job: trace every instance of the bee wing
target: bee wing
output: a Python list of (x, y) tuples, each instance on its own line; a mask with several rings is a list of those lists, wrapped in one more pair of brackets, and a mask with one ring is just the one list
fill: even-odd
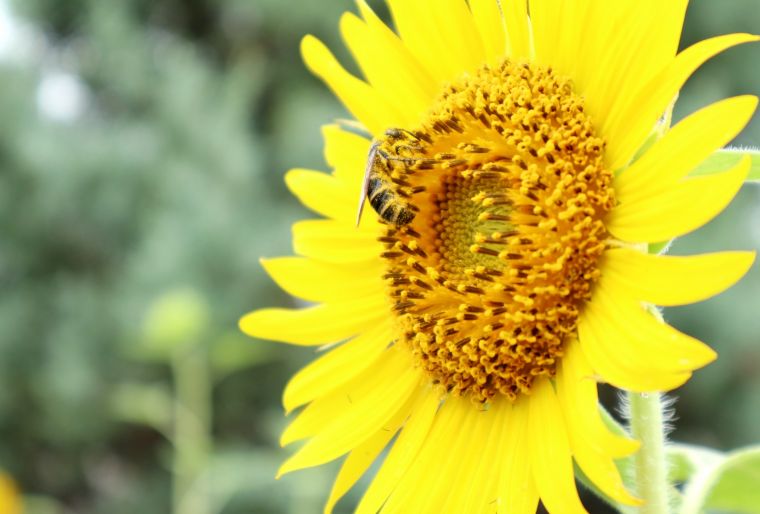
[(358, 227), (360, 222), (365, 201), (367, 197), (367, 191), (369, 182), (369, 178), (373, 167), (379, 143), (375, 142), (372, 145), (369, 151), (362, 184), (359, 201), (357, 212), (356, 225)]

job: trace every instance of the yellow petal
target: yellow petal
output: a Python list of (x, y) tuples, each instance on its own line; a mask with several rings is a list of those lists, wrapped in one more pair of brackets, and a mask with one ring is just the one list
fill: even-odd
[(497, 510), (498, 514), (534, 514), (537, 508), (539, 497), (535, 482), (533, 478), (530, 452), (529, 413), (529, 398), (523, 398), (513, 405), (504, 400), (495, 402), (493, 409), (497, 416), (497, 425), (502, 427), (501, 436), (497, 459), (501, 464), (499, 472)]
[(700, 368), (713, 361), (716, 357), (715, 352), (702, 342), (684, 334), (657, 319), (642, 307), (629, 293), (625, 287), (620, 287), (603, 279), (597, 285), (591, 307), (592, 311), (596, 313), (596, 321), (600, 327), (613, 337), (617, 334), (619, 354), (626, 355), (633, 366), (637, 364), (653, 373), (657, 370), (669, 372), (691, 371)]
[(570, 10), (570, 6), (561, 0), (530, 0), (529, 5), (530, 15), (535, 51), (535, 58), (538, 63), (547, 66), (557, 65), (557, 51), (561, 44), (561, 36), (565, 7)]
[(508, 44), (505, 21), (498, 3), (493, 0), (470, 0), (469, 3), (473, 18), (479, 32), (486, 56), (486, 62), (491, 65), (497, 65), (507, 56)]
[(579, 64), (583, 59), (578, 58), (582, 51), (582, 47), (588, 40), (588, 21), (591, 9), (598, 2), (579, 2), (572, 4), (560, 1), (558, 6), (560, 15), (556, 40), (556, 47), (553, 51), (555, 62), (552, 66), (568, 77), (577, 77)]
[[(350, 13), (345, 13), (341, 19), (340, 25), (341, 33), (345, 42), (370, 84), (381, 94), (388, 104), (393, 104), (404, 116), (401, 126), (413, 126), (420, 122), (420, 117), (428, 110), (433, 98), (429, 92), (432, 79), (428, 78), (423, 84), (418, 81), (420, 74), (416, 71), (421, 67), (408, 50), (391, 32), (373, 30), (367, 23)], [(373, 16), (370, 10), (366, 15)]]
[(388, 0), (394, 23), (402, 39), (421, 64), (425, 65), (430, 74), (439, 84), (457, 78), (467, 71), (474, 71), (485, 59), (484, 52), (475, 23), (463, 0), (421, 0), (413, 2), (406, 0)]
[(569, 430), (581, 436), (587, 444), (593, 445), (595, 449), (605, 455), (616, 458), (628, 456), (639, 448), (639, 441), (622, 437), (611, 432), (602, 419), (599, 410), (597, 386), (593, 371), (586, 360), (576, 339), (568, 343), (558, 371), (557, 384), (557, 393), (567, 420)]
[(693, 114), (679, 123), (659, 140), (640, 158), (615, 179), (615, 195), (620, 203), (625, 204), (650, 197), (674, 185), (719, 148), (729, 143), (749, 121), (756, 108), (758, 100), (753, 96), (740, 96), (715, 103)]
[(737, 166), (723, 173), (686, 179), (663, 193), (617, 205), (609, 215), (605, 223), (608, 230), (616, 237), (625, 241), (640, 243), (646, 243), (666, 241), (692, 231), (706, 223), (718, 214), (733, 198), (739, 190), (750, 169), (751, 161), (750, 156), (745, 156)]
[(331, 514), (335, 505), (351, 488), (377, 458), (380, 453), (394, 436), (409, 414), (409, 409), (402, 409), (387, 423), (388, 429), (383, 429), (378, 431), (364, 442), (349, 453), (337, 476), (324, 510), (324, 514)]
[(619, 503), (627, 505), (641, 505), (642, 501), (630, 494), (623, 483), (619, 470), (609, 455), (600, 452), (586, 441), (571, 431), (570, 436), (570, 443), (573, 454), (578, 465), (591, 482), (608, 497)]
[(619, 49), (627, 47), (628, 38), (622, 36), (628, 34), (628, 25), (621, 20), (636, 19), (639, 10), (631, 2), (619, 1), (615, 2), (587, 2), (586, 23), (581, 29), (594, 26), (594, 30), (584, 30), (576, 52), (585, 57), (574, 63), (575, 72), (573, 76), (576, 90), (585, 97), (586, 106), (599, 128), (608, 114), (609, 97), (614, 95), (614, 91), (610, 90), (609, 84), (615, 77), (614, 70), (620, 68), (616, 65)]
[(625, 488), (612, 458), (628, 455), (637, 449), (639, 442), (613, 435), (604, 425), (600, 417), (596, 387), (591, 368), (586, 364), (579, 345), (575, 341), (568, 345), (562, 359), (557, 381), (557, 394), (567, 426), (571, 450), (578, 464), (590, 480), (609, 497), (621, 503), (632, 505), (639, 503)]
[[(348, 383), (339, 384), (336, 388), (327, 395), (317, 398), (299, 412), (282, 433), (279, 441), (280, 445), (284, 447), (290, 444), (316, 435), (332, 420), (343, 413), (346, 407), (347, 399), (346, 395), (350, 393), (350, 388), (360, 380), (357, 378)], [(381, 386), (385, 383), (385, 378), (366, 374), (370, 381)], [(375, 361), (371, 367), (379, 369), (382, 364)]]
[(726, 252), (684, 257), (651, 255), (629, 249), (614, 249), (604, 253), (601, 265), (605, 280), (617, 288), (625, 289), (638, 300), (658, 305), (667, 306), (681, 305), (701, 301), (722, 292), (740, 279), (751, 267), (755, 256), (753, 252)]
[(607, 148), (607, 164), (612, 169), (622, 168), (628, 163), (636, 151), (642, 144), (679, 90), (692, 73), (708, 59), (730, 47), (743, 43), (757, 41), (759, 37), (748, 34), (731, 34), (702, 41), (688, 48), (679, 54), (672, 63), (668, 65), (634, 96), (630, 97), (626, 107), (616, 110), (606, 119), (601, 131), (607, 140), (615, 143)]
[(335, 177), (345, 183), (349, 191), (360, 191), (371, 142), (371, 141), (359, 135), (346, 131), (335, 125), (327, 125), (322, 128), (324, 143), (325, 160), (334, 170)]
[(362, 297), (385, 294), (385, 285), (381, 277), (386, 269), (381, 259), (365, 262), (342, 264), (334, 264), (301, 257), (281, 257), (269, 259), (261, 259), (261, 264), (277, 285), (289, 294), (313, 302), (329, 302), (347, 300)]
[(440, 403), (440, 399), (437, 393), (429, 388), (419, 399), (411, 410), (411, 415), (401, 432), (380, 469), (357, 507), (356, 514), (376, 514), (400, 481), (421, 450), (427, 439)]
[(683, 384), (690, 377), (690, 372), (714, 360), (716, 354), (704, 344), (658, 321), (640, 307), (639, 303), (620, 289), (609, 289), (609, 284), (600, 284), (596, 286), (593, 299), (586, 306), (579, 320), (579, 339), (585, 355), (593, 369), (606, 381), (620, 388), (641, 392), (670, 390)]
[(465, 411), (463, 415), (474, 417), (474, 425), (469, 435), (470, 441), (469, 447), (460, 460), (458, 473), (454, 481), (456, 487), (450, 487), (448, 496), (444, 503), (446, 511), (461, 514), (480, 514), (489, 510), (494, 511), (494, 500), (497, 496), (498, 473), (502, 463), (493, 457), (497, 453), (504, 426), (498, 423), (499, 417), (491, 408), (486, 412), (480, 412), (478, 408), (470, 404), (464, 406)]
[(370, 261), (379, 259), (380, 254), (384, 251), (382, 244), (376, 240), (381, 234), (381, 227), (376, 222), (373, 228), (365, 226), (354, 227), (352, 223), (343, 223), (332, 220), (305, 220), (295, 223), (292, 228), (293, 234), (293, 247), (295, 253), (307, 257), (328, 262), (341, 264), (362, 261)]
[(283, 405), (288, 413), (294, 409), (315, 399), (324, 396), (365, 372), (381, 355), (393, 340), (393, 328), (389, 321), (383, 320), (378, 327), (374, 327), (366, 332), (330, 351), (305, 367), (293, 376), (286, 387), (283, 396)]
[(439, 54), (438, 59), (445, 55), (447, 61), (452, 55), (456, 55), (457, 74), (455, 78), (464, 72), (473, 71), (482, 65), (486, 60), (484, 48), (478, 30), (471, 12), (465, 0), (419, 0), (427, 5), (426, 9), (435, 16), (438, 30), (438, 37), (443, 40), (447, 53)]
[(580, 318), (578, 325), (578, 334), (580, 343), (584, 353), (590, 364), (601, 380), (621, 389), (646, 392), (676, 389), (690, 378), (691, 373), (685, 372), (670, 374), (659, 373), (651, 376), (644, 373), (639, 369), (634, 369), (620, 356), (615, 352), (614, 341), (604, 340), (608, 336), (600, 331), (590, 320), (591, 316), (585, 315)]
[[(616, 117), (616, 111), (627, 109), (632, 98), (674, 59), (677, 49), (688, 0), (671, 0), (664, 2), (657, 0), (624, 0), (612, 2), (590, 2), (588, 18), (580, 27), (581, 46), (578, 52), (565, 57), (576, 62), (575, 84), (586, 99), (588, 111), (596, 122), (600, 135), (605, 136), (606, 119)], [(616, 146), (616, 141), (607, 137), (608, 148)], [(572, 55), (583, 55), (584, 59), (572, 59)], [(591, 32), (586, 27), (595, 27)]]
[(389, 127), (401, 126), (405, 116), (396, 110), (394, 105), (388, 104), (378, 91), (365, 82), (357, 78), (346, 71), (322, 42), (310, 35), (304, 37), (301, 43), (301, 52), (305, 63), (311, 72), (322, 79), (353, 115), (374, 134), (379, 134)]
[[(382, 383), (376, 383), (371, 378), (369, 373), (350, 383), (345, 391), (341, 388), (331, 395), (332, 402), (342, 406), (337, 415), (318, 422), (322, 426), (295, 454), (285, 461), (278, 472), (278, 476), (296, 470), (319, 465), (335, 459), (357, 447), (379, 430), (392, 430), (388, 423), (400, 410), (404, 410), (419, 386), (420, 380), (420, 373), (413, 369), (408, 351), (386, 351), (387, 358), (379, 360), (371, 374), (383, 377)], [(336, 408), (332, 405), (329, 412), (335, 412)]]
[(532, 44), (530, 28), (528, 16), (528, 7), (527, 0), (511, 0), (507, 2), (501, 2), (501, 6), (505, 20), (508, 39), (508, 55), (515, 60), (526, 59), (532, 57)]
[(372, 296), (340, 303), (336, 302), (300, 309), (288, 309), (272, 308), (253, 311), (242, 318), (239, 323), (241, 331), (253, 337), (305, 346), (322, 345), (342, 341), (387, 318), (389, 310), (387, 300), (381, 296)]
[(464, 458), (473, 442), (471, 436), (479, 416), (487, 416), (489, 412), (481, 412), (474, 410), (472, 404), (463, 398), (449, 398), (442, 404), (430, 433), (422, 449), (382, 509), (385, 514), (428, 513), (432, 514), (444, 511), (445, 502), (451, 489), (461, 487), (456, 479)]
[(566, 426), (559, 402), (548, 379), (536, 379), (530, 396), (520, 400), (529, 403), (529, 434), (528, 443), (532, 468), (532, 474), (537, 486), (541, 500), (550, 513), (586, 513), (578, 495), (575, 485), (570, 446), (568, 440)]
[(403, 66), (405, 72), (410, 74), (418, 87), (425, 91), (428, 99), (432, 101), (439, 93), (439, 84), (427, 71), (424, 67), (414, 56), (410, 50), (404, 43), (371, 9), (364, 0), (357, 0), (357, 4), (362, 17), (366, 23), (369, 31), (378, 41), (382, 41), (386, 47), (390, 49), (391, 61), (396, 61), (399, 66)]
[(318, 171), (299, 169), (292, 169), (286, 174), (285, 179), (286, 184), (290, 190), (304, 206), (326, 217), (350, 223), (356, 218), (356, 201), (359, 195), (359, 190), (351, 191), (346, 184), (335, 177)]

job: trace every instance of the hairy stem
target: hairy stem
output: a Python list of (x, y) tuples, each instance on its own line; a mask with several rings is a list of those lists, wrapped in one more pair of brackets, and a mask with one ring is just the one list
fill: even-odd
[(630, 405), (630, 423), (632, 435), (641, 441), (641, 447), (635, 456), (635, 477), (636, 493), (645, 502), (640, 508), (640, 514), (668, 514), (670, 510), (669, 484), (667, 474), (667, 466), (665, 444), (664, 408), (662, 395), (658, 393), (632, 393), (628, 393)]

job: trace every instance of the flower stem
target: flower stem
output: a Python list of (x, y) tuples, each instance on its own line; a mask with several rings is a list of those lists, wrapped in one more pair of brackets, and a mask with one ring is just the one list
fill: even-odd
[(175, 414), (174, 437), (173, 514), (210, 514), (209, 487), (204, 472), (210, 458), (212, 442), (211, 433), (211, 387), (207, 360), (204, 352), (197, 348), (191, 348), (175, 357), (172, 362), (172, 368), (175, 384)]
[(635, 438), (641, 441), (641, 447), (635, 456), (635, 482), (638, 496), (645, 502), (640, 508), (640, 514), (668, 514), (670, 510), (670, 485), (668, 481), (665, 445), (664, 409), (662, 395), (658, 393), (632, 393), (628, 393), (630, 405), (630, 423), (632, 434)]

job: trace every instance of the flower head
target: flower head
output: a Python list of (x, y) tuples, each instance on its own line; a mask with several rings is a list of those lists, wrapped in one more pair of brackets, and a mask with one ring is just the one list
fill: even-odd
[[(357, 512), (534, 512), (540, 499), (550, 512), (584, 512), (573, 481), (573, 459), (600, 490), (621, 504), (638, 502), (624, 487), (613, 461), (636, 451), (637, 442), (610, 433), (599, 415), (596, 382), (634, 391), (671, 390), (716, 356), (709, 347), (659, 321), (647, 308), (685, 304), (709, 298), (737, 281), (752, 264), (753, 254), (733, 252), (687, 257), (648, 255), (646, 245), (678, 237), (704, 224), (724, 208), (740, 187), (750, 167), (746, 159), (727, 172), (693, 179), (686, 176), (693, 168), (743, 129), (758, 101), (745, 95), (708, 106), (669, 130), (662, 119), (684, 81), (709, 57), (731, 46), (758, 39), (741, 33), (707, 40), (675, 55), (687, 1), (605, 1), (388, 0), (399, 35), (388, 29), (362, 0), (358, 2), (361, 17), (345, 14), (340, 29), (367, 81), (348, 74), (321, 43), (308, 35), (301, 46), (307, 66), (328, 85), (372, 136), (372, 141), (338, 126), (325, 127), (326, 155), (333, 174), (293, 169), (285, 180), (302, 202), (327, 218), (294, 224), (294, 256), (263, 261), (266, 270), (288, 292), (319, 305), (299, 310), (265, 309), (242, 318), (241, 329), (254, 336), (303, 345), (339, 344), (295, 376), (284, 393), (287, 411), (307, 404), (283, 434), (282, 444), (309, 439), (282, 467), (281, 473), (324, 463), (347, 454), (325, 511), (329, 510), (390, 443), (390, 450)], [(357, 197), (371, 205), (355, 228)], [(644, 142), (663, 131), (652, 145)]]

